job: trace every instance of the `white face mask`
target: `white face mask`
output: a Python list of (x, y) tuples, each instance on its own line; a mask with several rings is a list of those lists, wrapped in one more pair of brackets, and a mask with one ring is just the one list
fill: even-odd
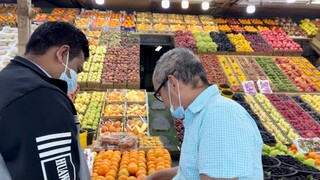
[(182, 105), (181, 104), (181, 98), (180, 94), (179, 81), (178, 84), (178, 90), (179, 102), (179, 106), (175, 111), (173, 105), (172, 106), (172, 101), (170, 91), (170, 84), (168, 84), (168, 89), (170, 104), (170, 111), (172, 116), (178, 119), (184, 119), (185, 113), (185, 111)]
[[(72, 92), (76, 90), (77, 86), (77, 74), (74, 70), (69, 68), (68, 66), (69, 58), (69, 53), (68, 51), (66, 64), (62, 63), (65, 68), (64, 72), (61, 75), (59, 79), (66, 81), (68, 85), (68, 93), (67, 93), (68, 95), (72, 93)], [(66, 73), (66, 72), (68, 68), (71, 78), (68, 77)]]

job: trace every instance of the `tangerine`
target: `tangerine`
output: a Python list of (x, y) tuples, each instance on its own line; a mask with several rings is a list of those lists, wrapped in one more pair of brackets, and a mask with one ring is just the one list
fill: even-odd
[(109, 170), (109, 166), (105, 165), (100, 165), (102, 166), (99, 166), (97, 173), (101, 176), (105, 176), (105, 175)]
[(125, 168), (121, 169), (118, 173), (118, 177), (119, 176), (123, 175), (129, 177), (130, 174), (129, 173), (127, 169)]
[(132, 176), (131, 176), (127, 179), (130, 180), (137, 180), (136, 177)]
[(137, 178), (137, 180), (144, 180), (146, 177), (146, 175), (144, 174), (140, 174)]
[(135, 174), (136, 178), (137, 177), (142, 174), (146, 174), (146, 170), (139, 169)]
[(165, 167), (161, 165), (160, 165), (156, 167), (156, 171), (159, 171), (165, 169)]
[(127, 168), (130, 174), (133, 175), (138, 171), (138, 165), (135, 163), (129, 163)]
[(115, 178), (109, 175), (106, 175), (104, 179), (107, 180), (115, 180)]
[(118, 180), (128, 180), (129, 179), (128, 176), (122, 175), (121, 174), (118, 178)]

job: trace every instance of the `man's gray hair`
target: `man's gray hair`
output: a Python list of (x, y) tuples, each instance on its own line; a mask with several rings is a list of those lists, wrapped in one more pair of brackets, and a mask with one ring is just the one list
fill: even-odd
[(157, 61), (153, 76), (155, 81), (160, 84), (170, 75), (174, 73), (175, 77), (181, 81), (186, 84), (192, 84), (194, 88), (197, 87), (200, 78), (205, 85), (209, 85), (204, 69), (199, 59), (193, 52), (188, 49), (184, 48), (176, 48), (169, 51), (162, 55), (160, 59)]

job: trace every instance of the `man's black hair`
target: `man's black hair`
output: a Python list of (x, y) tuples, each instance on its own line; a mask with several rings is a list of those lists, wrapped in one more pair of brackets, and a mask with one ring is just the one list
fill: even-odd
[(71, 60), (79, 55), (82, 50), (85, 58), (89, 58), (89, 46), (88, 41), (84, 33), (80, 30), (74, 26), (68, 23), (64, 22), (46, 22), (38, 27), (33, 33), (30, 38), (26, 46), (25, 54), (31, 53), (37, 55), (42, 55), (46, 53), (49, 48), (56, 46), (69, 45), (70, 48), (69, 53), (69, 59)]

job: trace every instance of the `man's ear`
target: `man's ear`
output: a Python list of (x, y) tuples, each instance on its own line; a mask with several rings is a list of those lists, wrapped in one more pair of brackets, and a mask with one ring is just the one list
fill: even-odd
[(64, 63), (66, 63), (67, 55), (69, 51), (70, 47), (67, 45), (63, 45), (59, 47), (56, 52), (56, 60), (57, 58), (58, 62), (66, 64)]
[(176, 89), (174, 88), (178, 88), (177, 87), (178, 80), (172, 75), (169, 75), (168, 78), (168, 82), (171, 84), (167, 84), (172, 86), (172, 88)]

